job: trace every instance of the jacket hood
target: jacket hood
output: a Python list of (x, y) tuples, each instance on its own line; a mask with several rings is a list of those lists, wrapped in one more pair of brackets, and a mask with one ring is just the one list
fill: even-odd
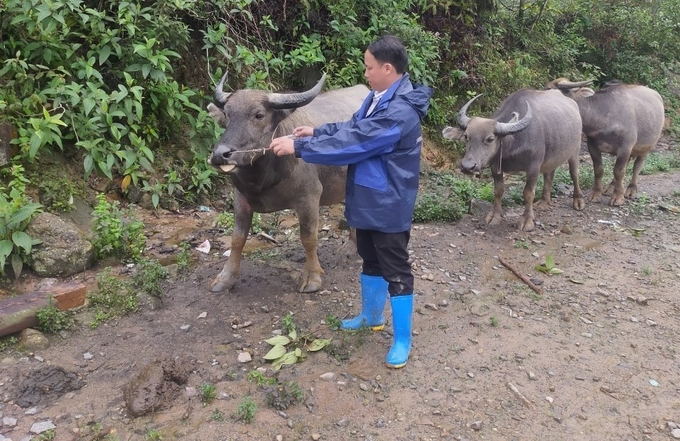
[(426, 86), (414, 84), (410, 82), (409, 74), (405, 73), (400, 86), (397, 92), (398, 97), (410, 105), (418, 114), (421, 120), (426, 116), (429, 105), (429, 101), (433, 93), (433, 89)]

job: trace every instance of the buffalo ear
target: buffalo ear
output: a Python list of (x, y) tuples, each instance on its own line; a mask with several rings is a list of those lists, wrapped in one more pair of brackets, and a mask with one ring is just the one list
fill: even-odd
[(464, 132), (461, 128), (457, 127), (454, 127), (448, 126), (444, 128), (442, 132), (442, 136), (446, 139), (455, 140), (459, 140), (463, 138)]
[(221, 127), (225, 128), (228, 124), (228, 119), (224, 112), (218, 107), (212, 103), (208, 103), (207, 109), (210, 115)]
[(594, 90), (590, 88), (584, 87), (580, 88), (574, 92), (573, 93), (573, 99), (579, 100), (578, 99), (586, 98), (595, 94)]

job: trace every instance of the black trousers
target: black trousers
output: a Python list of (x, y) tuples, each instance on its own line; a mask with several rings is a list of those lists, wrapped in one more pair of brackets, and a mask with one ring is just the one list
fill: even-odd
[(358, 253), (363, 260), (363, 273), (370, 276), (381, 276), (389, 283), (388, 290), (391, 296), (414, 294), (414, 278), (412, 272), (407, 248), (410, 237), (410, 230), (398, 233), (385, 233), (373, 230), (356, 229), (356, 234)]

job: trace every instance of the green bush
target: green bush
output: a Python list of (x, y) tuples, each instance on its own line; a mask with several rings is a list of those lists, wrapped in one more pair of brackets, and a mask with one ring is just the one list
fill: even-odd
[(146, 239), (143, 233), (144, 224), (136, 218), (130, 210), (124, 211), (119, 208), (119, 201), (109, 202), (104, 194), (97, 194), (97, 203), (93, 212), (93, 245), (99, 258), (113, 256), (123, 259), (130, 259), (134, 261), (139, 259), (145, 247)]
[(162, 283), (168, 276), (168, 272), (156, 259), (142, 259), (138, 261), (132, 277), (132, 286), (139, 289), (142, 293), (160, 298), (162, 295)]
[[(20, 277), (24, 263), (23, 259), (29, 256), (33, 246), (41, 242), (27, 235), (24, 231), (34, 216), (41, 211), (42, 205), (30, 201), (26, 194), (26, 187), (27, 181), (24, 175), (24, 170), (21, 165), (15, 164), (9, 168), (8, 177), (10, 182), (4, 187), (0, 179), (0, 275), (5, 275), (5, 266), (9, 259), (15, 278)], [(5, 169), (0, 169), (0, 177), (4, 178)]]
[(56, 333), (62, 330), (65, 330), (69, 328), (73, 325), (73, 320), (66, 311), (61, 311), (51, 302), (48, 306), (37, 311), (37, 316), (38, 324), (37, 329), (46, 333)]

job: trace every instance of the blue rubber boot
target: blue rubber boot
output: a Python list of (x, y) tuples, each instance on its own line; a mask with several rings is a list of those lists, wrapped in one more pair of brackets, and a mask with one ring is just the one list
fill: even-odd
[(412, 326), (413, 300), (413, 294), (408, 295), (392, 296), (390, 299), (392, 311), (393, 331), (393, 343), (391, 348), (387, 355), (386, 360), (388, 367), (395, 368), (402, 368), (407, 362), (411, 348)]
[(357, 317), (341, 321), (341, 329), (350, 330), (356, 330), (368, 327), (375, 331), (379, 331), (384, 328), (385, 320), (383, 313), (388, 293), (388, 283), (382, 276), (370, 276), (362, 273), (360, 277), (362, 300), (362, 311)]

